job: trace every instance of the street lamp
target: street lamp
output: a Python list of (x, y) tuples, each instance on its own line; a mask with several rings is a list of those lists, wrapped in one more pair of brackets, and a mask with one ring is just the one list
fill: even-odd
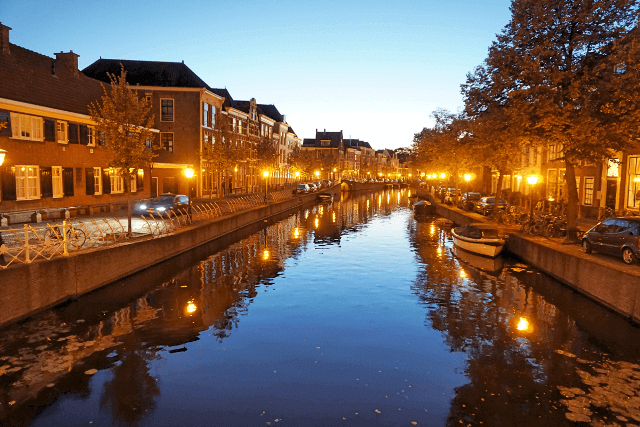
[(194, 174), (194, 169), (191, 167), (186, 167), (188, 168), (184, 169), (184, 174), (188, 181), (189, 195), (188, 216), (190, 220), (191, 223), (192, 221), (192, 199), (191, 178), (193, 178)]
[(464, 174), (464, 179), (466, 182), (466, 199), (468, 202), (468, 193), (469, 183), (472, 178), (472, 175), (470, 174)]
[(267, 202), (267, 179), (269, 176), (269, 171), (265, 171), (267, 170), (263, 171), (263, 175), (265, 183), (265, 187), (264, 200), (266, 204)]
[(530, 187), (531, 194), (530, 199), (530, 223), (533, 224), (534, 200), (534, 187), (538, 180), (538, 175), (531, 175), (527, 177), (527, 182), (529, 183)]

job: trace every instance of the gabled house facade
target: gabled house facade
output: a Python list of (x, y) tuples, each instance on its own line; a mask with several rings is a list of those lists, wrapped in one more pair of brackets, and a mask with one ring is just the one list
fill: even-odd
[(319, 131), (316, 128), (316, 134), (314, 139), (306, 138), (303, 140), (302, 149), (313, 153), (313, 159), (317, 162), (319, 169), (319, 178), (324, 179), (331, 179), (334, 169), (343, 167), (344, 163), (345, 149), (343, 134), (342, 130), (338, 132), (327, 132), (326, 129)]
[[(106, 210), (110, 204), (126, 203), (126, 195), (122, 180), (116, 172), (106, 167), (110, 154), (96, 133), (88, 108), (90, 103), (100, 101), (103, 90), (100, 82), (87, 76), (78, 69), (78, 55), (72, 51), (56, 53), (54, 59), (10, 43), (9, 36), (11, 28), (0, 24), (0, 122), (6, 127), (0, 131), (0, 149), (6, 151), (6, 157), (0, 168), (0, 213), (27, 211), (51, 211), (51, 216), (57, 216), (62, 209), (70, 207), (83, 207), (87, 209)], [(150, 191), (149, 171), (140, 170), (136, 181), (131, 183), (133, 199), (149, 197)]]

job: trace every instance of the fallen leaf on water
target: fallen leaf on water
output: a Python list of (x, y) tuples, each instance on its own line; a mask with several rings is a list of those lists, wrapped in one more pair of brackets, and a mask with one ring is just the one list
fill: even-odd
[(377, 413), (382, 413), (377, 409), (375, 409), (376, 414)]
[(91, 369), (84, 372), (87, 375), (92, 375), (98, 372), (97, 369)]
[(566, 418), (572, 421), (577, 422), (588, 422), (592, 421), (590, 417), (585, 415), (572, 412), (570, 412), (565, 414)]

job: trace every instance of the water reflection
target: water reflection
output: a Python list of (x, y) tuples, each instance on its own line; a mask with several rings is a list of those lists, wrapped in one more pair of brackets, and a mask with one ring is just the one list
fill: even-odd
[(59, 308), (0, 331), (0, 424), (15, 425), (161, 425), (182, 424), (263, 425), (288, 420), (291, 425), (412, 425), (570, 425), (572, 421), (629, 425), (638, 422), (640, 335), (637, 328), (543, 275), (511, 259), (498, 266), (453, 250), (446, 222), (433, 218), (413, 218), (407, 190), (355, 195), (346, 193), (332, 203), (315, 206), (258, 230), (234, 244), (205, 246)]

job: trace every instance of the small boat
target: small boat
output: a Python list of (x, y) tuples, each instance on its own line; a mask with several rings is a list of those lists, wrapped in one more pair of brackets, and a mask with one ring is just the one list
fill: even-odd
[(333, 200), (333, 195), (329, 193), (324, 193), (318, 193), (317, 198), (319, 200), (322, 202), (332, 202)]
[(497, 227), (491, 224), (481, 223), (473, 223), (460, 227), (454, 228), (451, 232), (453, 239), (455, 245), (467, 251), (486, 256), (493, 257), (497, 256), (502, 250), (506, 242), (499, 234)]
[(428, 201), (424, 200), (419, 201), (412, 204), (412, 208), (414, 209), (415, 214), (423, 215), (436, 213), (435, 212), (435, 205), (434, 205)]

